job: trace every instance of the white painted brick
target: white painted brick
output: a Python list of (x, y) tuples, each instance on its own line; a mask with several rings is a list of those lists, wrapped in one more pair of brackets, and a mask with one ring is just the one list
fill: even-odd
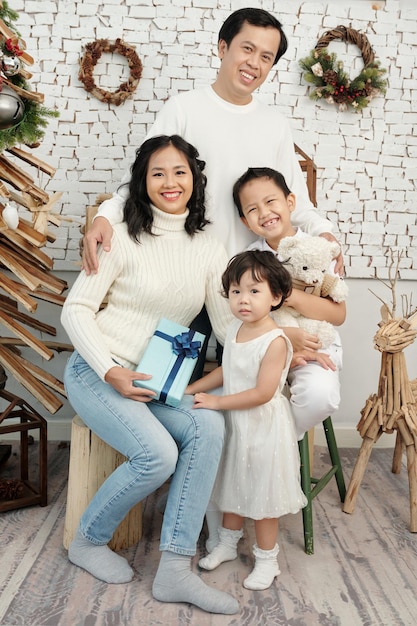
[(141, 3), (139, 4), (135, 4), (129, 7), (129, 17), (134, 18), (137, 20), (145, 20), (152, 19), (156, 16), (157, 12), (157, 8), (153, 6), (145, 6), (145, 3)]
[(378, 274), (379, 275), (380, 268), (385, 268), (386, 266), (386, 258), (385, 256), (381, 256), (373, 255), (372, 258), (372, 267), (375, 267)]
[[(374, 246), (376, 246), (378, 250), (382, 244), (383, 240), (383, 234), (371, 233), (366, 233), (368, 234), (363, 234), (361, 238), (361, 244), (366, 248), (366, 244)], [(365, 249), (364, 250), (364, 254), (366, 254)]]
[(308, 15), (308, 20), (310, 20), (312, 15), (324, 15), (326, 11), (326, 4), (321, 2), (302, 2), (300, 8), (300, 14), (304, 13)]
[[(381, 252), (381, 245), (379, 241), (379, 239), (377, 245), (372, 245), (374, 244), (370, 243), (369, 244), (365, 242), (363, 248), (363, 255), (371, 257), (372, 261), (372, 265), (375, 265), (375, 258), (377, 258), (380, 254), (382, 257)], [(385, 265), (385, 263), (382, 264)]]
[(383, 241), (383, 245), (386, 246), (391, 246), (389, 247), (396, 245), (396, 241), (397, 239), (396, 235), (388, 234), (386, 234)]
[(415, 216), (410, 215), (408, 212), (401, 213), (397, 212), (393, 213), (390, 213), (388, 217), (389, 217), (389, 223), (392, 224), (402, 224), (407, 225), (411, 222), (415, 221)]
[[(367, 268), (369, 264), (369, 260), (367, 257), (363, 256), (359, 256), (355, 257), (350, 257), (350, 267), (353, 271), (354, 268), (358, 269), (359, 268)], [(371, 275), (367, 273), (366, 275), (362, 274), (362, 277)], [(350, 270), (349, 272), (349, 276), (353, 276)]]
[(351, 266), (345, 265), (346, 277), (351, 279), (358, 278), (372, 278), (374, 277), (374, 273), (368, 268), (364, 269), (362, 266), (358, 267)]
[(58, 148), (61, 146), (68, 148), (69, 147), (75, 148), (79, 145), (78, 142), (79, 140), (78, 135), (72, 135), (68, 133), (67, 135), (61, 134), (57, 135), (55, 142), (56, 147)]
[(385, 225), (380, 223), (376, 223), (375, 222), (371, 223), (364, 223), (362, 227), (362, 230), (363, 234), (373, 234), (378, 235), (383, 234), (385, 229)]
[(366, 20), (373, 22), (375, 21), (376, 13), (375, 9), (372, 7), (371, 3), (365, 2), (353, 2), (349, 8), (349, 16), (351, 19)]
[(404, 198), (404, 194), (398, 190), (408, 190), (412, 188), (412, 183), (408, 180), (397, 175), (397, 178), (393, 177), (391, 180), (388, 176), (386, 180), (387, 188), (392, 191), (388, 191), (387, 196), (390, 200), (396, 200), (402, 198)]
[(217, 5), (217, 0), (193, 0), (193, 5), (194, 7), (198, 7), (206, 9), (211, 8), (215, 8)]
[(376, 189), (376, 197), (380, 200), (384, 200), (386, 197), (386, 186), (385, 188), (386, 183), (385, 179), (381, 176), (382, 177), (373, 177), (372, 180), (372, 186), (375, 191)]
[[(67, 269), (63, 266), (59, 267), (59, 266), (55, 261), (56, 260), (64, 259), (65, 257), (65, 250), (56, 249), (54, 250), (49, 250), (48, 245), (46, 248), (48, 256), (50, 256), (54, 261), (54, 268), (56, 270), (63, 269)], [(64, 264), (67, 265), (67, 263)]]
[(349, 245), (346, 250), (345, 253), (346, 256), (356, 257), (357, 256), (361, 256), (362, 252), (362, 246), (358, 245)]
[(66, 240), (57, 237), (55, 241), (53, 242), (48, 242), (48, 244), (47, 248), (49, 249), (53, 249), (58, 248), (56, 249), (61, 249), (65, 248), (66, 244)]
[[(35, 0), (26, 0), (23, 5), (25, 12), (34, 14), (39, 13), (51, 13), (55, 14), (57, 8), (55, 2), (46, 0), (41, 3)], [(13, 6), (13, 10), (18, 10), (14, 8), (15, 3), (9, 5)]]
[(56, 158), (63, 157), (71, 158), (71, 155), (72, 157), (74, 151), (73, 148), (69, 147), (56, 147), (54, 151), (54, 155)]
[(403, 269), (399, 270), (399, 273), (400, 279), (405, 280), (415, 280), (416, 269), (417, 265), (413, 263), (413, 269)]
[[(360, 234), (348, 233), (346, 236), (345, 243), (353, 246), (358, 245), (359, 245), (360, 241)], [(355, 254), (361, 253), (357, 251)], [(350, 251), (349, 254), (353, 254)]]
[(387, 225), (386, 223), (386, 233), (389, 234), (401, 235), (406, 233), (406, 229), (407, 230), (405, 225), (393, 224), (388, 223)]
[(97, 12), (97, 5), (93, 3), (85, 2), (81, 2), (77, 8), (77, 12), (80, 17), (82, 17), (89, 16), (87, 17), (95, 16)]
[(404, 248), (408, 248), (410, 240), (408, 234), (406, 235), (399, 235), (397, 239), (397, 245)]

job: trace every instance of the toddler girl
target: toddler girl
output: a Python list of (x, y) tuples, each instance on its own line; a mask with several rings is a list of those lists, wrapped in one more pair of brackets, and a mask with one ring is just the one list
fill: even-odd
[[(222, 277), (223, 295), (228, 298), (231, 310), (236, 319), (229, 328), (225, 343), (222, 365), (205, 377), (189, 385), (186, 392), (194, 395), (194, 407), (226, 410), (226, 440), (212, 498), (224, 513), (222, 525), (219, 531), (219, 543), (208, 556), (200, 560), (199, 566), (210, 571), (223, 562), (235, 559), (245, 517), (253, 518), (255, 524), (256, 543), (254, 547), (255, 568), (243, 583), (246, 588), (258, 590), (267, 589), (279, 573), (277, 558), (279, 548), (277, 542), (278, 518), (284, 514), (297, 512), (307, 503), (300, 485), (300, 463), (295, 426), (288, 401), (282, 394), (292, 356), (291, 344), (283, 332), (277, 326), (270, 313), (280, 307), (291, 291), (291, 277), (272, 252), (252, 250), (236, 255), (229, 263)], [(224, 384), (224, 396), (204, 393)]]

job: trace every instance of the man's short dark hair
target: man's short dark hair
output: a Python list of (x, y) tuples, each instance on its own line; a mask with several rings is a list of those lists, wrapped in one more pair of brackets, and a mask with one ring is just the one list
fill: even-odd
[(241, 31), (245, 23), (260, 27), (271, 27), (276, 29), (280, 34), (280, 44), (273, 64), (276, 64), (280, 58), (284, 55), (287, 49), (288, 45), (287, 39), (283, 30), (282, 25), (272, 14), (262, 9), (256, 8), (243, 8), (233, 12), (225, 21), (219, 31), (218, 41), (223, 40), (229, 46), (234, 37)]

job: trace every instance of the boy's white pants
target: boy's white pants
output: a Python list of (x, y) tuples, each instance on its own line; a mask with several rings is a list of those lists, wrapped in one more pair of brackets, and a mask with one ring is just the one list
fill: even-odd
[(336, 371), (324, 369), (320, 364), (314, 361), (309, 362), (305, 365), (294, 368), (289, 371), (288, 380), (291, 408), (295, 420), (298, 440), (302, 439), (306, 431), (320, 423), (338, 409), (340, 402), (340, 386), (339, 373), (342, 367), (342, 347), (338, 332), (335, 341), (324, 352), (328, 354), (336, 366)]

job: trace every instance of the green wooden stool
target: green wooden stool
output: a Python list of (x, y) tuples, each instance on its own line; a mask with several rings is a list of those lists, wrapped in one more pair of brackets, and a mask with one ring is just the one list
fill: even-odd
[(310, 555), (314, 554), (312, 501), (328, 483), (334, 475), (336, 480), (341, 502), (345, 501), (346, 489), (341, 464), (333, 427), (331, 417), (328, 417), (322, 422), (332, 465), (328, 471), (320, 478), (315, 478), (310, 475), (310, 461), (308, 433), (306, 433), (301, 441), (299, 441), (299, 446), (301, 465), (301, 486), (308, 502), (302, 511), (303, 518), (304, 536), (305, 552)]

